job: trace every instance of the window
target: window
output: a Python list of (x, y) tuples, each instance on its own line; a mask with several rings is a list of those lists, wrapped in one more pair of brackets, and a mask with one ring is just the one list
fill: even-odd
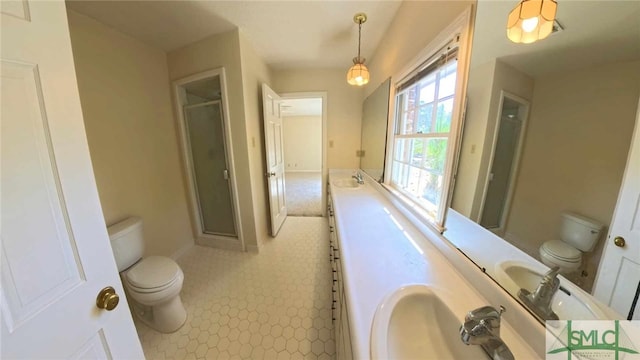
[(437, 224), (442, 221), (448, 187), (447, 171), (451, 171), (448, 162), (453, 161), (448, 152), (452, 151), (451, 140), (458, 61), (456, 57), (456, 50), (450, 51), (436, 61), (425, 67), (407, 80), (399, 84), (396, 89), (396, 104), (390, 175), (389, 182), (391, 186), (419, 207), (429, 220)]

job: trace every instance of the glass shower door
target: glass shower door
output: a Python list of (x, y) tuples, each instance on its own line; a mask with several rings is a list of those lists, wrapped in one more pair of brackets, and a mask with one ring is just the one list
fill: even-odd
[(204, 233), (224, 236), (237, 237), (236, 225), (234, 218), (234, 211), (229, 180), (228, 166), (225, 148), (225, 141), (221, 101), (216, 100), (193, 105), (184, 105), (184, 115), (185, 119), (194, 180), (198, 205), (200, 209), (200, 219)]

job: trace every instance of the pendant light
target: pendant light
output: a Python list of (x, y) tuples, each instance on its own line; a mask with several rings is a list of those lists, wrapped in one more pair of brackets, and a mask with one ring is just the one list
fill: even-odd
[(545, 38), (552, 33), (557, 8), (557, 4), (555, 0), (522, 0), (511, 12), (508, 17), (507, 28), (507, 36), (513, 43), (531, 43)]
[(367, 18), (366, 14), (362, 13), (359, 13), (354, 16), (353, 21), (357, 24), (359, 28), (358, 39), (358, 53), (357, 57), (353, 58), (354, 65), (350, 68), (347, 74), (347, 80), (350, 85), (362, 86), (368, 83), (370, 78), (369, 70), (367, 68), (364, 64), (366, 59), (360, 56), (361, 34), (361, 30), (362, 24), (366, 22)]

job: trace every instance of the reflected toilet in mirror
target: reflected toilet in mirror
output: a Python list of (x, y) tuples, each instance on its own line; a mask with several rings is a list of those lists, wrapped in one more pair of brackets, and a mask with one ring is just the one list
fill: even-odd
[(550, 240), (543, 243), (539, 250), (541, 261), (550, 268), (559, 267), (560, 273), (565, 275), (569, 275), (580, 268), (583, 252), (591, 252), (594, 248), (600, 236), (604, 226), (594, 220), (575, 214), (566, 212), (561, 215), (560, 240)]

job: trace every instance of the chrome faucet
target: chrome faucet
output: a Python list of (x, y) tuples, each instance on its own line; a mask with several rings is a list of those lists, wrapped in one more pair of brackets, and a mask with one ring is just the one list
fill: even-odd
[(510, 350), (500, 337), (500, 330), (501, 314), (505, 311), (504, 307), (500, 306), (500, 311), (490, 306), (484, 306), (466, 313), (464, 324), (460, 328), (461, 340), (467, 345), (480, 345), (487, 354), (494, 360), (514, 360), (514, 356)]
[(556, 266), (547, 272), (543, 277), (541, 281), (533, 293), (528, 290), (523, 288), (519, 290), (518, 295), (519, 298), (524, 304), (528, 308), (543, 320), (559, 320), (558, 315), (551, 309), (551, 302), (553, 297), (559, 288), (560, 282), (557, 276), (559, 272), (559, 267)]
[(357, 172), (351, 177), (354, 178), (357, 182), (359, 184), (364, 184), (364, 179), (362, 175), (359, 171), (355, 171)]

